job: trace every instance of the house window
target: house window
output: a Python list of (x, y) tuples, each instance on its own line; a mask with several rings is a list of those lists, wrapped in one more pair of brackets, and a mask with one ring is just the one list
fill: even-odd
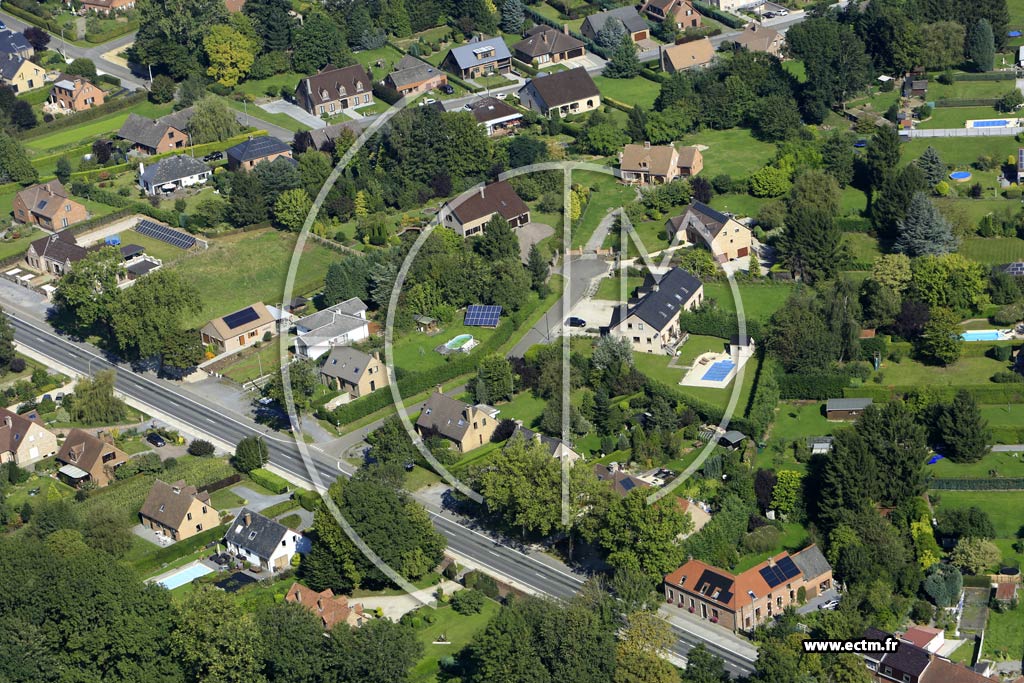
[(904, 673), (903, 678), (904, 683), (910, 683), (911, 679), (911, 677), (909, 674), (905, 674)]
[(643, 323), (639, 323), (638, 326), (638, 330), (642, 331), (644, 330), (644, 326)]
[(330, 111), (333, 113), (335, 110), (335, 103), (332, 102), (330, 105)]
[(193, 513), (189, 512), (187, 514), (187, 521), (191, 521), (192, 519), (192, 514)]
[(324, 105), (320, 105), (319, 108), (320, 114), (322, 114), (326, 113), (326, 109)]
[(370, 101), (370, 94), (364, 94), (363, 97), (363, 102), (365, 103), (369, 103)]
[(204, 506), (202, 506), (202, 513), (205, 514), (207, 513), (207, 508), (204, 504)]
[(892, 668), (886, 665), (884, 673), (887, 675), (891, 675), (892, 673)]
[(281, 546), (283, 547), (286, 546), (286, 540), (282, 540), (281, 542)]
[(196, 525), (196, 531), (199, 532), (203, 530), (203, 525), (200, 523)]

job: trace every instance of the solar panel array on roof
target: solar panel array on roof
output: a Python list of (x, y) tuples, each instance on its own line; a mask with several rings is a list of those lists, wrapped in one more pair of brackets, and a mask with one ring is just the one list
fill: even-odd
[(502, 309), (502, 306), (469, 305), (467, 309), (464, 320), (464, 325), (469, 326), (479, 326), (492, 327), (497, 326)]
[(225, 316), (223, 319), (228, 328), (233, 330), (259, 319), (259, 314), (255, 311), (253, 307), (248, 307)]
[(799, 575), (800, 571), (790, 557), (786, 556), (773, 565), (766, 566), (758, 571), (769, 586), (773, 588)]
[(134, 229), (141, 234), (145, 235), (164, 242), (185, 250), (193, 248), (196, 244), (196, 240), (193, 236), (173, 230), (163, 225), (147, 220), (140, 220), (136, 225)]

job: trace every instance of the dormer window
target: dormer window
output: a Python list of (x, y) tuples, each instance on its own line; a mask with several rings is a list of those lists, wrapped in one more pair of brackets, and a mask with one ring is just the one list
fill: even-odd
[(365, 89), (361, 81), (357, 81), (356, 84), (356, 90), (357, 92), (361, 92)]
[(256, 537), (256, 533), (255, 531), (251, 531), (248, 537), (248, 540), (252, 540)]
[(328, 99), (329, 95), (327, 90), (326, 89), (322, 89), (320, 93), (321, 95), (321, 99), (325, 100)]
[(342, 96), (346, 96), (347, 94), (347, 90), (344, 86), (340, 85), (338, 87), (339, 95)]

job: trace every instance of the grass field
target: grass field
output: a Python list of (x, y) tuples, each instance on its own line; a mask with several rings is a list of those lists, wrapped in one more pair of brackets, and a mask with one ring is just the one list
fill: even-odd
[[(464, 310), (456, 313), (455, 320), (450, 324), (442, 328), (441, 333), (431, 336), (418, 332), (412, 332), (395, 340), (393, 348), (393, 360), (396, 370), (404, 370), (410, 372), (416, 372), (440, 366), (447, 362), (446, 357), (434, 351), (436, 347), (462, 334), (470, 334), (481, 344), (491, 337), (495, 330), (478, 327), (468, 327), (463, 324)], [(499, 324), (512, 324), (507, 319)], [(478, 352), (470, 350), (471, 355)]]
[(806, 82), (807, 78), (805, 64), (800, 60), (791, 59), (782, 63), (784, 70), (788, 72), (801, 83)]
[[(16, 254), (23, 254), (27, 249), (30, 242), (43, 236), (43, 232), (37, 228), (26, 227), (21, 230), (22, 236), (16, 239), (6, 240), (0, 241), (0, 260), (5, 259)], [(13, 198), (4, 204), (0, 199), (0, 216), (8, 216), (11, 212), (10, 204)]]
[(865, 233), (843, 233), (843, 245), (847, 250), (853, 260), (860, 262), (870, 262), (875, 260), (881, 253), (879, 246), (878, 239)]
[[(402, 53), (390, 46), (386, 45), (379, 48), (371, 50), (365, 50), (353, 53), (358, 63), (370, 69), (375, 81), (383, 80), (384, 77), (393, 70), (394, 65), (403, 57)], [(382, 61), (382, 67), (375, 66), (378, 61)]]
[[(747, 318), (766, 321), (771, 315), (783, 305), (793, 291), (794, 286), (789, 284), (737, 284), (743, 304), (744, 311)], [(731, 288), (727, 282), (709, 282), (704, 285), (705, 297), (714, 298), (722, 310), (735, 311), (736, 307)]]
[(766, 552), (749, 553), (741, 556), (733, 570), (737, 573), (745, 571), (761, 563), (767, 558), (785, 550), (794, 552), (807, 546), (808, 538), (807, 530), (797, 522), (785, 522), (777, 544), (775, 548)]
[(242, 384), (266, 374), (277, 371), (280, 366), (280, 340), (276, 338), (269, 343), (263, 344), (257, 349), (253, 349), (248, 351), (236, 361), (227, 366), (220, 371), (223, 375), (236, 382)]
[(159, 105), (143, 102), (131, 108), (92, 120), (81, 125), (61, 129), (49, 134), (27, 140), (23, 143), (30, 156), (41, 156), (62, 149), (80, 146), (86, 142), (118, 131), (131, 112), (144, 116), (153, 117), (164, 115), (172, 111), (172, 104)]
[[(935, 80), (929, 81), (927, 97), (928, 101), (936, 101), (942, 99), (975, 99), (998, 98), (1005, 94), (1014, 88), (1014, 82), (1011, 78), (1006, 80), (984, 81), (957, 81), (947, 86)], [(940, 108), (936, 110), (949, 109), (957, 109), (955, 108)]]
[(773, 200), (766, 198), (758, 198), (746, 193), (725, 193), (727, 194), (715, 195), (711, 198), (710, 206), (716, 210), (729, 212), (741, 216), (756, 216), (763, 206)]
[(638, 105), (646, 109), (652, 108), (660, 90), (657, 83), (638, 76), (631, 79), (614, 79), (603, 76), (597, 76), (593, 79), (602, 96), (608, 97), (626, 105)]
[(518, 393), (511, 401), (496, 406), (501, 410), (501, 419), (519, 419), (528, 427), (536, 426), (547, 405), (544, 400), (533, 395), (532, 390)]
[[(679, 386), (678, 382), (686, 372), (682, 367), (667, 367), (671, 357), (666, 355), (639, 353), (633, 352), (634, 362), (638, 370), (650, 377), (664, 383), (680, 394), (717, 406), (723, 409), (727, 406), (733, 387), (732, 382), (724, 388), (716, 388), (685, 386)], [(720, 339), (693, 335), (681, 349), (680, 366), (686, 365), (687, 359), (691, 360), (701, 353), (711, 350), (724, 351), (725, 341)], [(745, 365), (742, 387), (736, 409), (736, 414), (741, 414), (747, 404), (759, 363), (755, 358)]]
[(1024, 260), (1024, 239), (1016, 238), (967, 238), (962, 242), (959, 252), (968, 258), (987, 264), (1004, 264), (1013, 261)]
[[(620, 279), (619, 277), (603, 278), (593, 298), (615, 301), (622, 301)], [(644, 278), (636, 277), (627, 277), (626, 299), (634, 289), (642, 284)]]
[(989, 515), (996, 531), (996, 538), (1014, 539), (1024, 522), (1024, 497), (1018, 492), (980, 491), (933, 491), (931, 495), (933, 499), (938, 495), (939, 501), (938, 510), (957, 508), (978, 507)]
[(683, 145), (702, 145), (707, 147), (703, 152), (704, 168), (702, 174), (709, 178), (721, 174), (727, 174), (735, 178), (746, 177), (763, 166), (771, 160), (775, 153), (775, 144), (759, 141), (746, 129), (735, 128), (726, 130), (707, 130), (683, 137)]
[(997, 372), (1005, 369), (1006, 364), (987, 357), (973, 358), (967, 356), (949, 367), (926, 365), (910, 359), (904, 359), (899, 364), (888, 360), (883, 362), (881, 369), (884, 374), (883, 385), (932, 385), (949, 386), (990, 385), (990, 377)]
[(610, 210), (621, 207), (635, 199), (636, 192), (633, 187), (620, 184), (615, 177), (595, 172), (582, 171), (573, 174), (573, 182), (590, 187), (591, 193), (589, 201), (576, 225), (573, 229), (571, 243), (573, 247), (583, 247)]
[(308, 131), (309, 127), (299, 122), (286, 114), (280, 113), (273, 113), (265, 111), (254, 104), (245, 104), (231, 98), (222, 97), (227, 106), (238, 111), (246, 112), (249, 117), (249, 125), (253, 127), (259, 127), (260, 124), (253, 119), (257, 118), (279, 126), (293, 132)]
[[(296, 235), (269, 230), (231, 235), (212, 242), (206, 251), (179, 261), (172, 266), (199, 289), (203, 302), (201, 311), (183, 322), (190, 327), (201, 326), (211, 319), (235, 311), (256, 301), (271, 304), (282, 301), (286, 274), (296, 241)], [(308, 295), (320, 289), (329, 264), (336, 259), (336, 253), (309, 239), (306, 244), (295, 282), (294, 295)]]
[(917, 126), (922, 129), (951, 128), (962, 128), (967, 120), (999, 118), (1005, 116), (993, 107), (942, 107), (933, 109), (931, 117)]
[[(990, 156), (995, 160), (1005, 161), (1008, 155), (1012, 154), (1018, 147), (1014, 137), (994, 137), (948, 138), (924, 138), (914, 139), (901, 145), (903, 161), (908, 161), (918, 158), (928, 146), (934, 147), (946, 165), (968, 166), (984, 155)], [(981, 175), (996, 175), (994, 171)]]
[(228, 508), (244, 506), (247, 501), (242, 497), (232, 491), (231, 489), (225, 488), (212, 493), (210, 503), (216, 510), (221, 511), (227, 510)]
[(988, 623), (985, 631), (984, 650), (984, 656), (998, 660), (1012, 660), (1019, 663), (1024, 652), (1024, 640), (1022, 636), (1024, 632), (1024, 608), (1018, 605), (1017, 608), (1000, 613), (990, 609)]
[[(462, 616), (457, 613), (449, 606), (437, 608), (424, 608), (418, 614), (423, 615), (430, 613), (436, 618), (433, 624), (425, 624), (416, 634), (418, 640), (424, 645), (424, 655), (412, 670), (409, 679), (411, 683), (433, 683), (438, 679), (440, 659), (457, 653), (470, 642), (477, 633), (482, 630), (500, 609), (498, 604), (490, 600), (485, 600), (483, 610), (478, 614)], [(449, 643), (441, 645), (433, 643), (443, 635)]]
[(805, 464), (796, 461), (792, 447), (794, 441), (804, 442), (808, 437), (831, 436), (838, 425), (828, 422), (822, 412), (822, 402), (783, 402), (779, 404), (775, 420), (770, 430), (766, 448), (756, 456), (756, 467), (802, 471), (806, 468)]
[[(73, 488), (51, 477), (32, 474), (26, 482), (10, 488), (4, 503), (12, 512), (19, 513), (27, 501), (33, 508), (37, 508), (47, 501), (55, 501), (64, 498), (68, 498), (74, 494)], [(39, 493), (30, 497), (29, 492), (39, 488)]]
[(247, 81), (237, 86), (234, 91), (252, 95), (257, 98), (262, 97), (267, 97), (267, 88), (271, 86), (275, 86), (275, 98), (283, 85), (288, 88), (289, 93), (293, 93), (298, 83), (303, 76), (294, 72), (279, 74), (263, 79)]
[[(1024, 478), (1024, 460), (1010, 453), (996, 452), (987, 455), (977, 462), (969, 463), (955, 463), (947, 459), (940, 460), (934, 464), (925, 466), (927, 474), (941, 479), (954, 478), (989, 478), (992, 471), (998, 472), (999, 477)], [(1024, 406), (1014, 406), (1019, 410), (1024, 410)]]
[[(998, 405), (981, 405), (982, 416), (987, 420), (990, 426), (995, 427), (1014, 427), (1024, 424), (1024, 406), (1017, 404), (1002, 404)], [(1023, 469), (1020, 476), (1024, 476), (1024, 471)]]

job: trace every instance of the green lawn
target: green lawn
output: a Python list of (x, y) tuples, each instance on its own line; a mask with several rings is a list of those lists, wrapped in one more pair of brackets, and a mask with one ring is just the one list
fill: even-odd
[[(739, 216), (756, 216), (762, 207), (773, 200), (766, 198), (758, 198), (746, 193), (727, 193), (725, 194), (717, 194), (713, 196), (710, 202), (710, 206), (715, 209), (721, 211), (729, 212)], [(709, 178), (712, 176), (705, 176)]]
[[(602, 278), (594, 298), (606, 300), (617, 301), (623, 300), (621, 293), (620, 277)], [(628, 298), (633, 291), (643, 283), (643, 278), (637, 277), (627, 277), (626, 298)], [(707, 285), (705, 285), (705, 292), (707, 296)]]
[(859, 262), (872, 262), (882, 254), (878, 243), (878, 239), (865, 233), (843, 233), (843, 243), (853, 260)]
[(636, 193), (635, 188), (619, 183), (615, 177), (595, 172), (580, 171), (573, 174), (572, 182), (592, 188), (590, 198), (580, 218), (573, 229), (571, 243), (574, 248), (583, 247), (610, 210), (621, 207), (635, 199)]
[(881, 370), (884, 374), (883, 384), (888, 385), (908, 386), (933, 385), (947, 386), (990, 385), (990, 377), (997, 372), (1005, 369), (1006, 364), (987, 357), (967, 357), (961, 359), (953, 365), (944, 367), (923, 364), (908, 358), (903, 359), (899, 364), (887, 360), (883, 362)]
[[(286, 274), (297, 237), (293, 234), (269, 230), (235, 234), (211, 242), (208, 250), (178, 261), (172, 266), (199, 289), (203, 302), (202, 310), (183, 322), (189, 327), (200, 327), (212, 318), (224, 315), (257, 301), (272, 304), (282, 301)], [(307, 240), (295, 282), (294, 295), (308, 295), (320, 289), (329, 264), (337, 258), (336, 253), (312, 240)]]
[(800, 60), (795, 60), (791, 59), (782, 63), (783, 68), (793, 76), (799, 82), (806, 82), (807, 78), (805, 64)]
[(1024, 497), (1018, 492), (988, 491), (932, 491), (931, 496), (939, 498), (938, 510), (957, 508), (979, 507), (989, 515), (996, 531), (997, 538), (1014, 539), (1024, 523)]
[(262, 344), (259, 348), (249, 350), (234, 362), (220, 370), (223, 375), (236, 382), (242, 384), (266, 374), (277, 371), (280, 366), (280, 341), (277, 337), (269, 343)]
[[(16, 239), (0, 240), (0, 260), (5, 259), (16, 254), (23, 254), (27, 249), (30, 242), (43, 236), (43, 232), (37, 228), (26, 226), (19, 229), (20, 236)], [(0, 198), (0, 216), (7, 216), (11, 214), (11, 204), (13, 201), (13, 195), (9, 198), (6, 196)]]
[(1024, 260), (1024, 239), (1016, 238), (967, 238), (962, 242), (959, 252), (968, 258), (987, 264), (1004, 264), (1013, 261)]
[[(413, 683), (434, 683), (438, 678), (439, 670), (439, 660), (447, 656), (454, 656), (472, 640), (474, 636), (484, 628), (500, 609), (498, 604), (490, 600), (485, 600), (483, 611), (477, 614), (463, 616), (457, 613), (449, 606), (437, 608), (423, 608), (417, 613), (423, 616), (429, 613), (436, 619), (433, 624), (425, 624), (417, 633), (417, 638), (424, 646), (424, 655), (411, 671), (409, 680)], [(449, 643), (441, 645), (433, 644), (443, 634)]]
[(803, 526), (795, 522), (784, 522), (782, 532), (779, 537), (776, 547), (766, 552), (750, 553), (741, 556), (733, 571), (739, 573), (747, 570), (763, 562), (767, 558), (785, 550), (794, 552), (807, 546), (808, 534)]
[[(446, 361), (446, 357), (434, 351), (436, 347), (462, 334), (469, 334), (482, 344), (493, 335), (495, 330), (479, 327), (468, 327), (463, 324), (464, 311), (458, 311), (452, 323), (444, 327), (440, 333), (431, 336), (418, 332), (412, 332), (395, 340), (393, 348), (393, 357), (395, 368), (412, 372), (416, 372), (443, 365)], [(511, 324), (507, 319), (499, 324)], [(470, 350), (470, 354), (475, 354), (476, 350)]]
[(172, 112), (172, 104), (154, 105), (147, 102), (132, 107), (130, 111), (124, 110), (86, 122), (81, 125), (61, 129), (49, 134), (26, 140), (23, 145), (32, 157), (51, 153), (66, 148), (81, 146), (84, 142), (106, 136), (118, 131), (131, 112), (144, 116), (160, 116)]
[(775, 145), (757, 140), (748, 129), (735, 128), (726, 130), (707, 130), (685, 136), (681, 142), (685, 145), (702, 145), (708, 147), (702, 152), (704, 163), (703, 175), (708, 178), (721, 174), (727, 174), (736, 178), (746, 177), (769, 162), (775, 154)]
[(638, 105), (646, 109), (651, 109), (659, 93), (660, 89), (657, 83), (638, 76), (631, 79), (614, 79), (596, 75), (593, 79), (599, 90), (601, 95), (631, 106)]
[[(908, 161), (918, 158), (928, 146), (934, 147), (938, 152), (943, 162), (949, 165), (966, 167), (975, 162), (979, 156), (990, 156), (995, 160), (1003, 161), (1017, 149), (1018, 145), (1013, 137), (987, 137), (923, 138), (914, 139), (901, 145), (903, 161)], [(977, 173), (975, 175), (994, 176), (996, 171), (984, 173)], [(980, 177), (972, 180), (981, 180)]]
[[(358, 63), (370, 69), (375, 81), (383, 80), (386, 75), (392, 71), (394, 66), (404, 55), (390, 45), (385, 45), (381, 47), (371, 50), (365, 50), (357, 52), (354, 55)], [(382, 61), (382, 66), (376, 66), (377, 61)]]
[(290, 73), (277, 74), (267, 78), (247, 81), (237, 86), (234, 91), (252, 95), (255, 97), (267, 97), (267, 89), (270, 85), (275, 87), (275, 95), (280, 92), (281, 86), (287, 86), (289, 93), (293, 93), (303, 75), (297, 73), (289, 72)]
[(822, 412), (822, 402), (783, 402), (779, 404), (775, 420), (770, 430), (766, 447), (757, 457), (756, 462), (758, 467), (804, 471), (806, 465), (795, 460), (792, 445), (794, 441), (804, 442), (808, 437), (831, 436), (837, 425), (827, 421)]
[[(993, 469), (1001, 477), (1011, 477), (1024, 478), (1024, 460), (1010, 453), (997, 452), (990, 453), (977, 462), (969, 463), (955, 463), (947, 459), (942, 459), (935, 463), (926, 467), (927, 474), (943, 479), (952, 478), (989, 478)], [(1016, 405), (1018, 412), (1024, 410), (1024, 406)], [(986, 409), (999, 408), (994, 406), (986, 406)], [(1005, 405), (1001, 408), (1005, 413)], [(1024, 517), (1020, 521), (1024, 524)]]
[(260, 126), (259, 122), (253, 119), (258, 119), (271, 123), (293, 132), (308, 131), (309, 127), (286, 114), (268, 112), (260, 108), (255, 104), (248, 104), (248, 105), (228, 97), (221, 97), (229, 107), (238, 111), (247, 112), (249, 119), (249, 126), (256, 128)]
[(990, 609), (988, 623), (985, 631), (984, 650), (984, 656), (998, 660), (1012, 660), (1019, 663), (1024, 652), (1024, 640), (1022, 636), (1024, 632), (1024, 608), (1018, 605), (1017, 608), (1000, 613)]
[[(20, 512), (26, 501), (34, 508), (38, 508), (46, 501), (53, 501), (71, 497), (75, 493), (73, 488), (53, 478), (32, 474), (27, 481), (16, 486), (12, 486), (8, 491), (4, 502), (9, 509), (16, 513)], [(39, 488), (39, 494), (29, 496), (29, 492)]]
[[(679, 394), (718, 406), (724, 409), (728, 403), (733, 387), (732, 382), (724, 388), (695, 387), (677, 385), (686, 372), (682, 367), (674, 368), (668, 367), (670, 357), (666, 355), (639, 353), (634, 352), (633, 356), (635, 365), (640, 372), (669, 386)], [(725, 341), (721, 339), (692, 335), (690, 339), (681, 349), (682, 356), (679, 365), (686, 365), (685, 361), (710, 350), (724, 351)], [(742, 414), (747, 404), (760, 360), (752, 359), (745, 364), (743, 381), (735, 414)], [(714, 340), (713, 344), (706, 340)]]
[[(1024, 406), (1017, 404), (1001, 404), (999, 405), (981, 405), (981, 411), (983, 416), (992, 427), (1017, 427), (1024, 423)], [(1021, 475), (1019, 476), (1024, 476), (1024, 469)]]
[(967, 120), (999, 118), (1005, 116), (993, 107), (942, 107), (933, 109), (931, 117), (917, 126), (922, 129), (949, 128), (962, 128)]
[(509, 86), (515, 83), (507, 77), (501, 74), (492, 74), (494, 75), (483, 76), (479, 76), (471, 80), (482, 87), (489, 88), (500, 88)]
[(122, 245), (135, 244), (143, 247), (148, 255), (161, 259), (165, 266), (187, 257), (189, 252), (180, 248), (131, 230), (120, 234)]
[[(929, 80), (927, 98), (930, 102), (942, 99), (978, 99), (999, 98), (1014, 88), (1014, 79), (986, 81), (957, 81), (946, 86), (937, 80)], [(954, 108), (937, 108), (941, 110)]]
[[(743, 305), (745, 314), (748, 319), (755, 319), (765, 321), (784, 304), (794, 289), (794, 284), (753, 284), (737, 283)], [(727, 282), (709, 282), (704, 285), (705, 297), (714, 298), (722, 310), (735, 311), (736, 307), (731, 288)]]
[(230, 508), (244, 506), (247, 501), (242, 497), (238, 495), (228, 488), (224, 488), (214, 492), (211, 495), (211, 503), (214, 508), (219, 511), (223, 511)]
[(511, 401), (497, 405), (501, 412), (501, 419), (521, 419), (528, 428), (537, 424), (547, 405), (544, 400), (533, 395), (532, 391), (524, 391), (515, 395)]
[(851, 186), (847, 186), (842, 190), (840, 198), (840, 215), (849, 216), (858, 216), (863, 214), (867, 208), (867, 197), (864, 192)]

